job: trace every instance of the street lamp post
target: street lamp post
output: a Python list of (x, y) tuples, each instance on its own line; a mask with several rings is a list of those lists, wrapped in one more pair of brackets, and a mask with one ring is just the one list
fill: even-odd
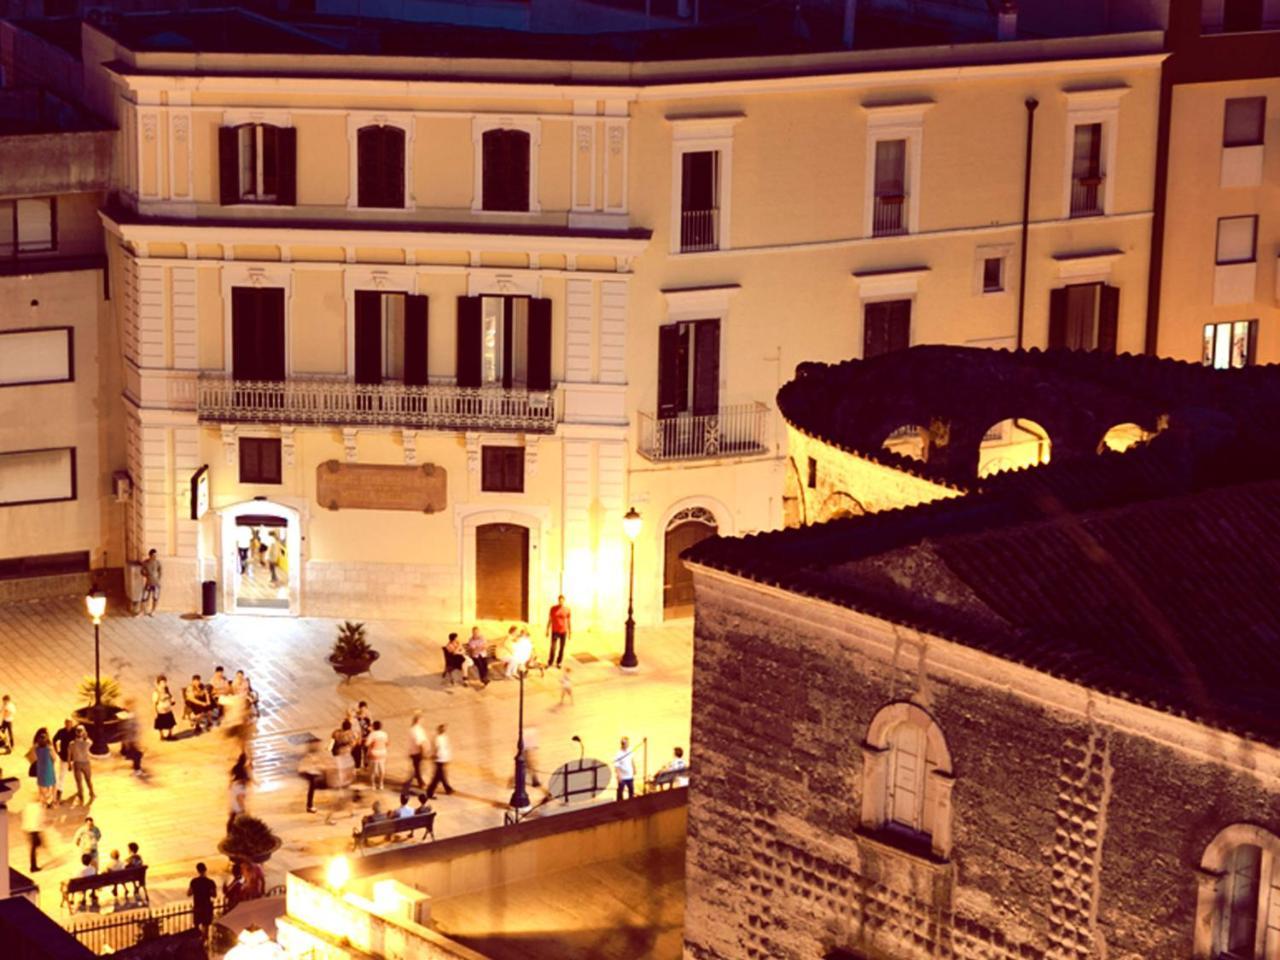
[(625, 622), (625, 647), (620, 663), (621, 668), (628, 671), (635, 670), (638, 666), (638, 660), (635, 650), (634, 593), (634, 556), (635, 542), (641, 528), (641, 516), (633, 505), (623, 517), (623, 527), (630, 544), (629, 583), (627, 618)]
[(517, 671), (520, 686), (519, 693), (518, 733), (515, 758), (514, 789), (509, 803), (518, 818), (532, 807), (526, 788), (526, 777), (527, 773), (523, 725), (524, 684), (527, 673), (526, 666), (532, 654), (532, 642), (528, 634), (521, 634), (514, 643), (512, 649), (512, 665)]
[(106, 741), (102, 725), (101, 685), (100, 668), (100, 626), (102, 617), (105, 613), (107, 598), (95, 586), (85, 598), (86, 606), (89, 616), (93, 619), (95, 663), (92, 743), (90, 749), (92, 755), (101, 757), (109, 754), (109, 745)]

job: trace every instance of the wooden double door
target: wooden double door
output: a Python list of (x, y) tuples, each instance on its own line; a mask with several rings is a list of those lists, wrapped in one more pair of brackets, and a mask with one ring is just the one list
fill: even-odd
[(497, 523), (477, 526), (475, 534), (476, 556), (476, 618), (484, 620), (517, 621), (528, 622), (529, 528), (514, 524)]
[(682, 552), (709, 537), (716, 535), (717, 530), (715, 526), (701, 520), (688, 520), (674, 525), (667, 530), (665, 540), (663, 603), (665, 619), (693, 616), (694, 594), (692, 573), (680, 558)]

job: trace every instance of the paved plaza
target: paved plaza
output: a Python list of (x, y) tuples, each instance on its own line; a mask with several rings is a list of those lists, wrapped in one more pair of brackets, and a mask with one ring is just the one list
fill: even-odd
[[(254, 747), (257, 779), (249, 811), (267, 821), (284, 842), (267, 867), (268, 885), (282, 884), (285, 872), (349, 849), (354, 816), (325, 825), (331, 794), (319, 794), (319, 815), (305, 813), (305, 785), (296, 773), (297, 760), (309, 735), (327, 740), (348, 706), (365, 699), (392, 736), (385, 803), (392, 801), (408, 770), (406, 747), (411, 716), (420, 709), (429, 727), (447, 721), (456, 757), (449, 771), (456, 793), (437, 797), (437, 838), (500, 826), (510, 796), (517, 717), (518, 682), (497, 679), (487, 687), (450, 688), (441, 680), (443, 640), (461, 625), (393, 621), (368, 623), (368, 640), (382, 653), (371, 675), (344, 684), (326, 662), (337, 624), (325, 619), (237, 616), (207, 621), (163, 613), (148, 618), (108, 614), (102, 625), (102, 671), (121, 680), (126, 697), (137, 697), (144, 730), (146, 780), (135, 779), (117, 749), (93, 767), (98, 797), (91, 810), (102, 833), (102, 859), (133, 840), (141, 844), (153, 905), (182, 898), (195, 861), (204, 859), (222, 880), (228, 863), (215, 849), (227, 819), (227, 781), (238, 747), (220, 731), (161, 743), (151, 726), (150, 689), (156, 673), (166, 673), (175, 696), (194, 672), (208, 678), (216, 664), (247, 671), (262, 699)], [(575, 703), (560, 707), (560, 674), (553, 669), (526, 681), (525, 726), (537, 729), (536, 767), (545, 775), (579, 753), (574, 734), (583, 738), (587, 755), (611, 761), (620, 734), (649, 739), (648, 766), (651, 773), (669, 758), (673, 745), (687, 746), (690, 722), (691, 623), (679, 620), (673, 625), (638, 629), (639, 672), (623, 675), (616, 666), (622, 631), (575, 634), (569, 648)], [(0, 605), (0, 693), (7, 692), (17, 701), (17, 750), (0, 761), (4, 775), (22, 777), (22, 790), (11, 804), (10, 861), (20, 871), (27, 867), (26, 837), (20, 830), (21, 809), (35, 794), (23, 755), (37, 726), (56, 730), (75, 703), (75, 687), (93, 668), (93, 632), (80, 598)], [(44, 910), (59, 917), (59, 883), (80, 867), (70, 839), (85, 809), (65, 803), (51, 814), (38, 880)], [(362, 806), (366, 811), (373, 796), (365, 785)], [(546, 641), (535, 635), (536, 648), (545, 657)], [(545, 815), (560, 806), (555, 802), (539, 809)], [(536, 803), (544, 791), (529, 790)]]

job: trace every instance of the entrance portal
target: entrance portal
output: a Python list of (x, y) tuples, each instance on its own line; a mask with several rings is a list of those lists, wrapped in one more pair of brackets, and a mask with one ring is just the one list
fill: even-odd
[(528, 621), (529, 528), (514, 524), (496, 523), (477, 526), (475, 532), (476, 558), (476, 618), (485, 620)]
[(289, 555), (288, 521), (280, 516), (244, 514), (235, 518), (236, 576), (234, 580), (234, 606), (236, 610), (258, 612), (280, 611), (287, 613), (290, 609), (290, 565), (296, 560)]
[(663, 597), (664, 619), (688, 617), (693, 615), (694, 595), (692, 573), (680, 558), (682, 552), (718, 532), (717, 524), (714, 515), (704, 507), (691, 507), (677, 513), (668, 524), (665, 536), (664, 581)]

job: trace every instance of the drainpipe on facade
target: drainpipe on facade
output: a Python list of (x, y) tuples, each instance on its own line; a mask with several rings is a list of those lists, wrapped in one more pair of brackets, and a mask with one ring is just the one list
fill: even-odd
[(1024, 316), (1028, 246), (1030, 190), (1031, 183), (1034, 128), (1034, 115), (1039, 102), (1034, 98), (1028, 98), (1025, 102), (1027, 113), (1026, 144), (1024, 175), (1024, 193), (1021, 232), (1021, 239), (1016, 339), (1015, 348), (1021, 350), (1023, 347)]

